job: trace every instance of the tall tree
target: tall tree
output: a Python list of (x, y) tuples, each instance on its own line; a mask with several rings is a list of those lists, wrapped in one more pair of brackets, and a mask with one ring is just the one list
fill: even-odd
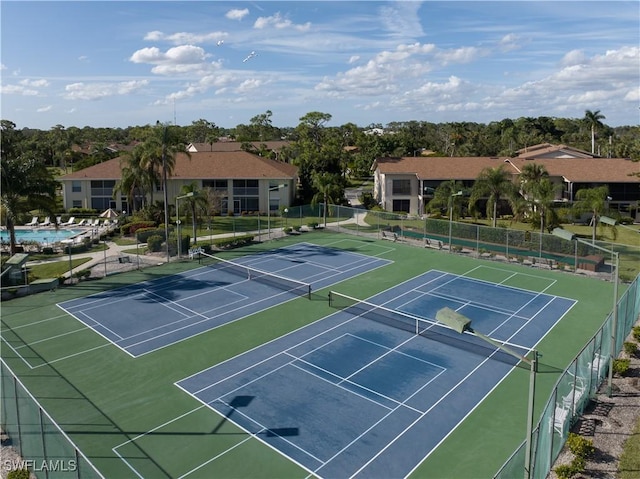
[(607, 185), (594, 188), (586, 188), (578, 190), (575, 195), (575, 201), (572, 209), (578, 213), (583, 213), (588, 212), (592, 213), (591, 223), (592, 229), (592, 242), (595, 243), (596, 237), (596, 231), (599, 223), (600, 223), (599, 219), (606, 209), (608, 194), (608, 187)]
[(600, 120), (607, 118), (598, 110), (594, 111), (586, 110), (584, 120), (590, 128), (591, 134), (591, 153), (594, 154), (595, 152), (595, 140), (596, 130), (604, 126)]
[(433, 197), (429, 202), (427, 206), (429, 212), (441, 212), (447, 209), (451, 206), (452, 208), (452, 216), (458, 218), (461, 214), (461, 205), (457, 202), (453, 201), (452, 195), (460, 191), (464, 191), (464, 186), (462, 182), (454, 180), (448, 180), (450, 181), (443, 182), (437, 187), (433, 193)]
[(0, 159), (1, 171), (1, 202), (6, 221), (6, 226), (9, 233), (11, 254), (15, 254), (16, 248), (15, 226), (24, 215), (35, 209), (41, 210), (53, 217), (56, 206), (56, 191), (58, 183), (42, 162), (31, 158), (27, 159), (21, 157), (13, 158), (3, 155)]
[(152, 186), (146, 174), (142, 167), (141, 156), (142, 150), (136, 147), (131, 152), (127, 152), (120, 158), (121, 173), (121, 177), (116, 183), (113, 190), (114, 196), (118, 193), (125, 195), (127, 199), (131, 212), (135, 212), (146, 205), (146, 193)]
[(317, 172), (313, 174), (313, 186), (316, 192), (312, 199), (311, 203), (315, 205), (321, 202), (324, 202), (324, 212), (323, 214), (325, 227), (327, 222), (328, 205), (338, 203), (342, 196), (343, 192), (342, 179), (339, 174), (324, 172)]
[[(181, 197), (192, 192), (194, 196), (186, 197), (181, 200), (186, 208), (190, 211), (192, 219), (192, 232), (193, 242), (197, 243), (197, 221), (199, 211), (207, 211), (208, 198), (201, 194), (196, 182), (181, 186)], [(176, 207), (176, 215), (180, 221), (180, 212)]]
[(504, 169), (503, 164), (496, 168), (486, 168), (481, 171), (473, 186), (469, 203), (472, 209), (481, 198), (487, 198), (487, 216), (491, 216), (493, 228), (497, 226), (497, 218), (498, 204), (502, 199), (506, 199), (511, 203), (514, 197), (517, 193), (517, 188), (512, 181), (511, 174)]

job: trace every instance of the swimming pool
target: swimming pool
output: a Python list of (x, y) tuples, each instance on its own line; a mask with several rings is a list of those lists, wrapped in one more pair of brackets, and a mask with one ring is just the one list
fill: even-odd
[[(84, 232), (84, 230), (80, 229), (15, 229), (16, 243), (37, 242), (42, 244), (46, 244), (58, 242), (62, 240), (70, 238)], [(9, 232), (5, 230), (0, 232), (0, 240), (5, 243), (9, 241)]]

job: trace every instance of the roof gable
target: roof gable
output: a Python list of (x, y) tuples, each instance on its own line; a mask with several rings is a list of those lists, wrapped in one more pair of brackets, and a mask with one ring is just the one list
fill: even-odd
[[(234, 151), (230, 152), (209, 152), (191, 153), (191, 159), (188, 155), (181, 153), (176, 156), (174, 171), (170, 178), (207, 179), (274, 178), (272, 179), (293, 178), (297, 177), (297, 170), (295, 166), (255, 155), (244, 151)], [(118, 157), (63, 176), (61, 180), (82, 179), (120, 179), (124, 157)]]

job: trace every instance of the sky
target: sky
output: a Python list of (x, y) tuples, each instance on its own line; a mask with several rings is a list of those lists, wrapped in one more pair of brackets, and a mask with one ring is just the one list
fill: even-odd
[(409, 121), (487, 123), (508, 118), (548, 116), (583, 119), (586, 110), (600, 111), (609, 126), (640, 125), (640, 2), (634, 1), (268, 1), (89, 1), (1, 1), (0, 118), (14, 122), (18, 128), (50, 129), (55, 126), (122, 127), (162, 123), (186, 126), (201, 118), (230, 129), (270, 110), (273, 127), (295, 127), (308, 112), (331, 114), (327, 127), (353, 123), (361, 127)]

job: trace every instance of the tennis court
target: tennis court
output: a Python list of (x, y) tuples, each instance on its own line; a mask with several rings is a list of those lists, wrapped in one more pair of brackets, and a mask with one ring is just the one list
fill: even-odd
[(179, 274), (61, 303), (59, 307), (134, 357), (151, 352), (302, 296), (310, 297), (312, 290), (320, 289), (388, 264), (387, 260), (356, 253), (304, 243), (242, 258), (236, 263), (203, 254), (198, 260), (209, 265)]
[(406, 477), (494, 388), (518, 363), (517, 359), (470, 335), (462, 335), (434, 323), (437, 310), (448, 306), (473, 319), (475, 328), (506, 344), (513, 350), (524, 355), (573, 307), (574, 300), (508, 286), (508, 276), (502, 285), (433, 270), (370, 298), (365, 302), (337, 293), (331, 293), (337, 313), (292, 334), (178, 382), (178, 386), (255, 437), (271, 446), (318, 477)]
[[(188, 260), (85, 282), (2, 304), (2, 358), (103, 477), (232, 478), (387, 477), (492, 477), (524, 438), (529, 372), (526, 366), (466, 336), (432, 327), (434, 313), (446, 306), (472, 319), (473, 328), (524, 352), (534, 345), (541, 355), (536, 404), (541, 409), (559, 375), (603, 322), (611, 307), (611, 285), (599, 280), (441, 252), (431, 249), (319, 230), (216, 254), (241, 266), (207, 258)], [(28, 457), (42, 458), (42, 437), (26, 434), (33, 446)], [(36, 408), (23, 411), (23, 396), (9, 404), (19, 405), (31, 424), (41, 424)]]

